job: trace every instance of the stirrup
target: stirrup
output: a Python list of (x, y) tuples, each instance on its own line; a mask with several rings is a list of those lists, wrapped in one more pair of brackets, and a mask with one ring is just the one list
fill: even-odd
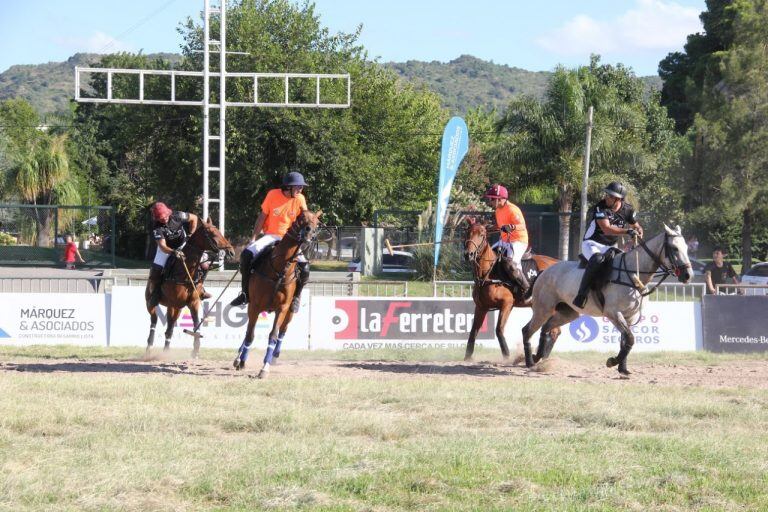
[(230, 306), (240, 306), (244, 305), (248, 303), (248, 298), (245, 293), (241, 291), (239, 295), (233, 300), (230, 302)]

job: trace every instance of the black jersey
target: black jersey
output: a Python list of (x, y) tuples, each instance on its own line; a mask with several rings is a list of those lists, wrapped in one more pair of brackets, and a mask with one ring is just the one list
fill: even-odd
[(622, 202), (620, 209), (614, 212), (606, 203), (605, 200), (602, 200), (591, 208), (591, 221), (584, 235), (584, 240), (591, 240), (603, 245), (613, 246), (618, 242), (619, 236), (604, 233), (596, 222), (601, 219), (607, 219), (610, 225), (621, 228), (625, 228), (636, 223), (636, 213), (633, 206), (626, 202)]
[(166, 224), (155, 223), (152, 233), (154, 240), (164, 239), (168, 247), (175, 250), (183, 246), (187, 238), (187, 234), (185, 228), (185, 223), (189, 221), (190, 216), (188, 212), (173, 211)]

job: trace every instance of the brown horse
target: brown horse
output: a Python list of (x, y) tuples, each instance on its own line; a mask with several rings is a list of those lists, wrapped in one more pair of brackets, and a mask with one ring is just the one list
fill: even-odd
[[(504, 327), (514, 306), (523, 307), (530, 307), (530, 305), (516, 299), (514, 293), (494, 272), (498, 258), (488, 240), (486, 227), (470, 218), (466, 236), (464, 242), (464, 256), (466, 261), (472, 263), (474, 276), (473, 299), (475, 306), (474, 318), (465, 353), (465, 361), (472, 360), (477, 333), (484, 323), (488, 310), (499, 309), (499, 315), (496, 327), (496, 334), (504, 359), (508, 359), (510, 354), (504, 334)], [(559, 328), (546, 333), (542, 332), (537, 356), (537, 360), (547, 356), (560, 332)], [(533, 255), (532, 258), (536, 265), (537, 275), (547, 268), (559, 262), (557, 259), (541, 255)], [(530, 354), (530, 344), (524, 339), (524, 348), (527, 360)], [(530, 284), (533, 288), (537, 276), (529, 275)]]
[(302, 248), (306, 249), (313, 241), (317, 232), (321, 211), (316, 214), (305, 210), (294, 221), (286, 234), (274, 247), (269, 255), (259, 255), (248, 283), (248, 321), (246, 333), (233, 364), (234, 368), (238, 370), (244, 368), (253, 341), (255, 324), (261, 312), (275, 312), (275, 317), (262, 367), (258, 377), (263, 379), (267, 376), (274, 358), (279, 357), (282, 342), (293, 314), (290, 308), (296, 285), (296, 262)]
[[(235, 254), (232, 245), (209, 220), (200, 223), (197, 229), (192, 233), (182, 251), (184, 255), (183, 261), (177, 259), (172, 265), (167, 278), (162, 282), (160, 304), (167, 307), (167, 327), (165, 333), (165, 341), (164, 350), (168, 350), (175, 325), (181, 311), (185, 306), (189, 308), (195, 327), (199, 326), (199, 310), (201, 303), (201, 294), (203, 290), (203, 282), (200, 278), (197, 283), (190, 282), (189, 275), (196, 279), (196, 273), (205, 274), (203, 268), (213, 260), (218, 258), (221, 251), (225, 251), (226, 257), (231, 257)], [(151, 317), (151, 323), (146, 352), (149, 352), (153, 344), (157, 319), (157, 306), (150, 306), (150, 292), (148, 284), (145, 294), (148, 311)], [(195, 335), (194, 341), (193, 358), (198, 356), (200, 344), (199, 335)]]

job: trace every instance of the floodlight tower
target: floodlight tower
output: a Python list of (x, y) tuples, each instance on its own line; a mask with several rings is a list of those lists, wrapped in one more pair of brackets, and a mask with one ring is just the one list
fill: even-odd
[[(351, 104), (351, 82), (349, 74), (289, 73), (251, 73), (230, 72), (226, 70), (226, 54), (245, 54), (241, 52), (227, 52), (226, 47), (226, 0), (218, 0), (218, 4), (211, 6), (211, 0), (204, 0), (203, 71), (188, 71), (75, 67), (75, 101), (93, 103), (203, 106), (203, 218), (208, 218), (211, 203), (218, 203), (218, 228), (225, 233), (226, 129), (226, 107), (262, 107), (315, 108), (348, 108)], [(253, 81), (253, 101), (226, 101), (226, 83), (228, 78), (245, 78)], [(176, 98), (177, 77), (203, 77), (203, 98), (199, 100), (181, 100)], [(147, 99), (144, 95), (144, 83), (147, 76), (170, 77), (170, 97), (166, 99)], [(139, 76), (138, 98), (113, 98), (112, 78), (122, 76)], [(106, 75), (106, 97), (81, 96), (81, 73)], [(315, 102), (291, 102), (290, 87), (292, 79), (309, 79), (315, 81)], [(280, 80), (284, 82), (284, 94), (281, 100), (259, 101), (259, 79)], [(321, 97), (321, 81), (341, 81), (346, 91), (346, 102), (324, 102)], [(210, 103), (210, 78), (219, 78), (218, 103)], [(211, 173), (218, 173), (218, 197), (210, 198)], [(219, 16), (219, 40), (211, 39), (211, 19)], [(211, 134), (210, 118), (211, 110), (218, 111), (218, 132)], [(210, 153), (211, 143), (218, 143), (218, 162), (211, 166)], [(211, 71), (211, 54), (219, 57), (219, 71)]]

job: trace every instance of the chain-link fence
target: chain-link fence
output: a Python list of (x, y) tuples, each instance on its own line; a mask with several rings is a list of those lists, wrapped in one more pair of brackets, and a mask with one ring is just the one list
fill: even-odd
[(113, 207), (105, 206), (85, 206), (0, 204), (0, 265), (11, 266), (52, 266), (63, 265), (62, 259), (68, 236), (76, 243), (87, 267), (115, 267), (115, 216)]
[(359, 259), (361, 248), (361, 227), (353, 226), (324, 226), (319, 230), (317, 238), (313, 245), (306, 251), (306, 255), (312, 260), (324, 260), (351, 261)]

